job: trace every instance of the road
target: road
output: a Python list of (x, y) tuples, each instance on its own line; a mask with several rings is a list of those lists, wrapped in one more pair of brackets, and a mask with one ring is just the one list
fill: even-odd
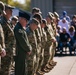
[(49, 73), (43, 74), (46, 75), (76, 75), (76, 56), (63, 56), (61, 57), (54, 57), (54, 61), (57, 61), (57, 65), (55, 66), (53, 70), (52, 69)]

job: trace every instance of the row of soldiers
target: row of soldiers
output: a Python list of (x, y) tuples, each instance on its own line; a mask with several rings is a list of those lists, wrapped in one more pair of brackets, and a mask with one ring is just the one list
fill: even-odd
[[(14, 41), (16, 38), (16, 56), (14, 57), (15, 59), (15, 75), (43, 75), (45, 73), (50, 71), (56, 64), (57, 63), (53, 61), (53, 58), (55, 53), (55, 49), (57, 44), (56, 43), (56, 25), (58, 17), (57, 13), (56, 12), (53, 14), (50, 12), (48, 12), (46, 19), (47, 20), (43, 19), (42, 18), (41, 13), (39, 9), (37, 8), (33, 8), (32, 13), (31, 19), (29, 14), (23, 11), (20, 11), (19, 14), (19, 20), (17, 24), (14, 29), (14, 32), (10, 25), (10, 22), (8, 21), (12, 15), (12, 11), (13, 7), (6, 5), (4, 5), (1, 1), (0, 4), (0, 10), (1, 14), (0, 19), (0, 39), (1, 37), (0, 42), (0, 47), (1, 45), (0, 52), (0, 56), (2, 57), (1, 60), (1, 64), (0, 75), (10, 75), (11, 63), (13, 57), (13, 53), (15, 41)], [(14, 37), (15, 35), (15, 39)]]
[[(15, 75), (20, 75), (24, 73), (23, 70), (24, 68), (22, 67), (22, 70), (21, 67), (22, 65), (23, 67), (24, 62), (26, 63), (26, 69), (24, 71), (26, 70), (26, 75), (42, 75), (47, 72), (48, 72), (53, 69), (56, 64), (57, 63), (53, 61), (53, 59), (55, 52), (56, 44), (57, 46), (56, 39), (56, 25), (54, 21), (55, 20), (57, 20), (55, 16), (50, 12), (48, 12), (46, 19), (42, 19), (42, 17), (40, 13), (39, 12), (38, 10), (37, 12), (35, 11), (35, 12), (31, 17), (30, 19), (29, 14), (25, 13), (27, 12), (22, 11), (20, 12), (19, 13), (19, 21), (16, 26), (15, 25), (14, 32), (15, 36), (17, 45), (16, 56), (15, 67), (16, 65), (15, 70)], [(37, 8), (32, 9), (34, 10), (37, 10)], [(26, 61), (22, 61), (25, 59), (24, 58), (26, 59)], [(22, 63), (23, 63), (21, 65), (19, 64)], [(57, 16), (56, 13), (55, 15)], [(22, 19), (25, 18), (24, 20)], [(26, 44), (25, 46), (23, 45)], [(25, 54), (26, 51), (26, 56)], [(22, 47), (22, 51), (21, 49)], [(22, 53), (22, 57), (21, 55)], [(25, 38), (27, 39), (24, 39)]]

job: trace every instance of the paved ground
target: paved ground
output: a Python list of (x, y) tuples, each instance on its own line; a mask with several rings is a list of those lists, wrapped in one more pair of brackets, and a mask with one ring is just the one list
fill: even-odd
[(46, 75), (76, 75), (76, 56), (62, 56), (60, 57), (54, 57), (54, 60), (57, 61), (57, 65), (55, 66), (53, 70), (52, 69), (49, 73), (43, 74)]

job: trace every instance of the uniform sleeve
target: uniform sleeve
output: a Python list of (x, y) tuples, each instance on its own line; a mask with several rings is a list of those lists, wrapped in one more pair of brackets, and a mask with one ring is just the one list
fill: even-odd
[(15, 36), (18, 42), (24, 51), (29, 52), (30, 50), (30, 49), (27, 43), (26, 38), (26, 37), (22, 35), (24, 34), (18, 31), (15, 31)]
[(0, 43), (3, 49), (4, 48), (5, 48), (4, 36), (3, 30), (1, 24), (0, 26)]

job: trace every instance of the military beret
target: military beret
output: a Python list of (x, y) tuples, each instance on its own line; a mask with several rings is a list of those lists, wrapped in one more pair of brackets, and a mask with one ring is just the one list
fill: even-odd
[(29, 21), (29, 25), (33, 23), (35, 23), (37, 26), (39, 23), (39, 21), (37, 19), (33, 18)]
[(22, 17), (28, 20), (30, 20), (30, 14), (27, 12), (23, 11), (19, 11), (19, 17)]
[(37, 12), (41, 14), (42, 13), (39, 8), (35, 7), (32, 9), (32, 13)]

